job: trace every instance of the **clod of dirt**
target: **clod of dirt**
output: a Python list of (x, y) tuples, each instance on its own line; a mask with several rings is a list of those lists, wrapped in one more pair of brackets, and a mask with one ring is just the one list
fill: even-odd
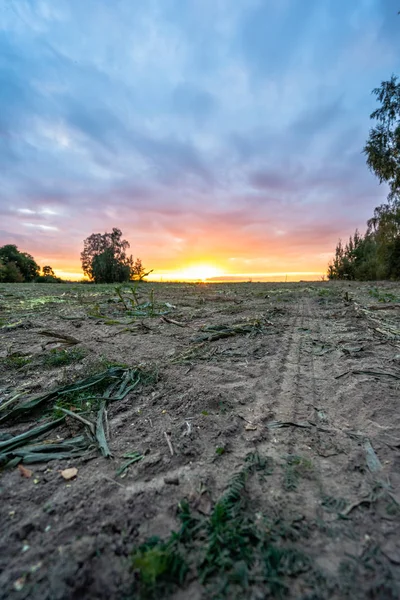
[(61, 476), (66, 480), (70, 480), (76, 477), (78, 472), (78, 469), (74, 467), (73, 468), (69, 468), (65, 469), (60, 472)]
[(178, 477), (165, 477), (164, 479), (164, 483), (166, 484), (175, 485), (179, 485), (180, 482)]

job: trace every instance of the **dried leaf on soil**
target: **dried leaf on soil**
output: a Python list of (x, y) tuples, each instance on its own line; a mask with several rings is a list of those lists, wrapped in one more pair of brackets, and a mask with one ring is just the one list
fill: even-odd
[(396, 379), (400, 379), (400, 375), (394, 374), (394, 373), (378, 371), (366, 370), (351, 370), (343, 373), (335, 377), (335, 379), (339, 379), (349, 374), (359, 375), (360, 374), (370, 375), (376, 377), (388, 377)]
[(364, 447), (366, 454), (366, 459), (367, 465), (371, 473), (375, 473), (382, 470), (382, 465), (373, 448), (369, 440), (364, 441)]
[(55, 338), (55, 340), (60, 341), (65, 345), (75, 345), (81, 343), (81, 341), (70, 335), (59, 332), (52, 331), (46, 330), (42, 330), (38, 332), (39, 334), (40, 335), (52, 338)]
[(108, 446), (104, 429), (104, 421), (103, 423), (104, 418), (106, 403), (107, 402), (103, 401), (98, 412), (95, 431), (95, 437), (101, 452), (104, 457), (111, 457), (112, 454)]
[(18, 467), (18, 469), (22, 477), (29, 478), (32, 476), (33, 472), (30, 470), (24, 467), (23, 465), (19, 464)]
[(191, 341), (193, 342), (214, 341), (220, 339), (234, 336), (240, 334), (251, 334), (260, 333), (262, 326), (262, 322), (256, 319), (248, 322), (231, 325), (206, 325), (201, 328), (201, 333), (193, 337)]
[(275, 421), (270, 421), (272, 422), (268, 423), (267, 427), (271, 429), (275, 429), (289, 427), (296, 427), (309, 429), (311, 428), (311, 424), (307, 422), (297, 422), (299, 423), (289, 421), (285, 422)]

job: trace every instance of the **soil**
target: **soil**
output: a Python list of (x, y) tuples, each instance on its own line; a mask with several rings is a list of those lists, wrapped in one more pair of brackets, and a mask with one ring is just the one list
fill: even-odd
[[(250, 479), (246, 485), (248, 515), (253, 518), (262, 513), (297, 535), (282, 533), (277, 545), (290, 546), (310, 557), (312, 567), (285, 575), (286, 591), (275, 592), (278, 598), (400, 598), (400, 415), (399, 410), (400, 350), (400, 285), (392, 283), (327, 282), (288, 284), (249, 283), (243, 284), (141, 284), (138, 302), (148, 302), (145, 315), (134, 319), (128, 293), (123, 304), (113, 286), (22, 284), (0, 285), (0, 407), (20, 393), (18, 402), (78, 380), (116, 363), (147, 369), (157, 376), (108, 406), (109, 445), (114, 457), (105, 459), (95, 447), (81, 457), (23, 465), (33, 473), (27, 478), (20, 467), (3, 468), (0, 474), (0, 599), (60, 600), (137, 598), (144, 596), (140, 571), (131, 564), (135, 549), (155, 534), (165, 540), (179, 528), (178, 509), (183, 498), (198, 515), (209, 515), (250, 452), (269, 460), (274, 467), (261, 481)], [(183, 582), (155, 595), (179, 600), (222, 597), (191, 568)], [(80, 342), (66, 350), (82, 348), (81, 357), (71, 364), (52, 367), (46, 359), (63, 341), (42, 331), (69, 335)], [(253, 578), (239, 593), (234, 586), (227, 598), (262, 598), (274, 596), (271, 581)], [(44, 413), (0, 423), (0, 440), (23, 432), (50, 417)], [(230, 337), (197, 341), (207, 326), (249, 324), (250, 331), (234, 330)], [(63, 439), (84, 432), (84, 426), (69, 416), (59, 428), (44, 435), (43, 439)], [(137, 451), (143, 458), (118, 475), (117, 470), (126, 462), (125, 453)], [(60, 471), (74, 467), (79, 471), (74, 479), (64, 480)]]

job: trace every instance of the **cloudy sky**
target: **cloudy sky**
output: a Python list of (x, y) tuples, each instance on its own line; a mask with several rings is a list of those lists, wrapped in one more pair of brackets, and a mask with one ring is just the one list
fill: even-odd
[(362, 151), (371, 123), (368, 116), (377, 104), (371, 90), (400, 69), (400, 0), (89, 0), (0, 0), (0, 244), (12, 243), (33, 254), (40, 264), (51, 264), (60, 274), (80, 273), (79, 255), (85, 236), (119, 227), (131, 244), (131, 252), (165, 278), (207, 266), (225, 274), (251, 274), (322, 273), (339, 237), (346, 238), (357, 226), (362, 230), (374, 207), (384, 200), (387, 192), (368, 171)]

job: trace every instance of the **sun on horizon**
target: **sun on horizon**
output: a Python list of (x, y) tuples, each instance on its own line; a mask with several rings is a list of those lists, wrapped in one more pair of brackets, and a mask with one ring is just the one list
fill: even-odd
[(205, 281), (208, 279), (224, 275), (224, 271), (214, 266), (206, 264), (194, 264), (181, 270), (173, 271), (169, 274), (170, 278), (175, 280), (192, 281)]
[[(232, 273), (215, 266), (205, 263), (191, 265), (180, 269), (162, 270), (155, 269), (146, 279), (150, 282), (191, 282), (196, 281), (216, 283), (242, 281), (250, 280), (253, 281), (263, 281), (267, 280), (284, 281), (319, 280), (325, 274), (319, 270), (311, 271), (293, 271), (246, 273)], [(55, 275), (67, 281), (83, 281), (87, 280), (82, 271), (77, 271), (72, 267), (69, 269), (60, 269), (54, 268)]]

